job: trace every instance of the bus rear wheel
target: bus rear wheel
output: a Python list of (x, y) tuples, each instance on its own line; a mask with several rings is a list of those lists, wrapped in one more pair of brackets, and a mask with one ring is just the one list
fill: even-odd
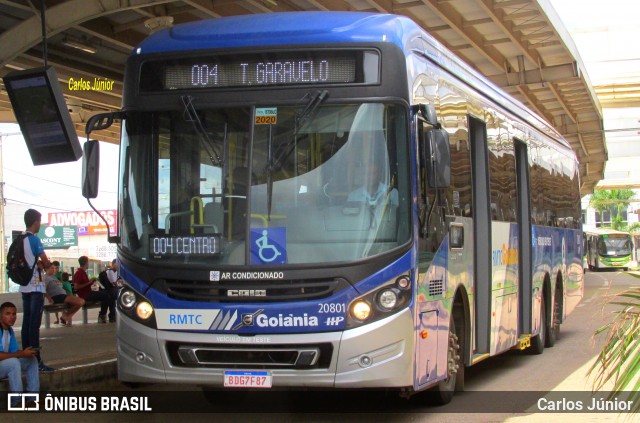
[(538, 355), (543, 353), (545, 346), (547, 328), (546, 321), (546, 314), (544, 296), (542, 296), (540, 306), (540, 325), (539, 334), (531, 339), (531, 345), (529, 349), (529, 353), (534, 355)]

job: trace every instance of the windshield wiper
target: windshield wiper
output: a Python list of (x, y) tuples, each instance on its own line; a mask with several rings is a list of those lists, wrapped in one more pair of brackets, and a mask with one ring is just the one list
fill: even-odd
[(308, 122), (319, 105), (325, 101), (329, 94), (328, 90), (323, 90), (321, 91), (316, 91), (314, 94), (308, 93), (303, 97), (301, 101), (308, 97), (309, 99), (305, 106), (303, 110), (295, 116), (295, 133), (297, 134), (300, 129)]
[[(213, 165), (219, 167), (224, 167), (224, 162), (217, 150), (214, 143), (209, 136), (202, 123), (198, 114), (193, 105), (193, 97), (189, 96), (181, 96), (181, 99), (185, 108), (184, 113), (185, 121), (190, 122), (199, 138), (202, 145)], [(226, 143), (227, 129), (225, 124), (225, 141)]]
[(272, 141), (272, 124), (269, 124), (268, 152), (267, 163), (267, 210), (268, 212), (267, 221), (270, 221), (270, 217), (272, 206), (273, 177), (272, 175), (273, 169), (273, 164)]
[(308, 98), (306, 105), (301, 112), (296, 114), (294, 118), (294, 130), (293, 139), (282, 149), (278, 157), (274, 157), (273, 146), (272, 124), (269, 125), (268, 152), (267, 163), (266, 167), (267, 173), (267, 210), (268, 214), (267, 219), (269, 222), (272, 206), (273, 178), (271, 173), (277, 168), (281, 168), (285, 160), (293, 150), (297, 142), (298, 131), (311, 120), (316, 110), (327, 98), (329, 93), (327, 89), (313, 93), (309, 92), (300, 100), (303, 101)]

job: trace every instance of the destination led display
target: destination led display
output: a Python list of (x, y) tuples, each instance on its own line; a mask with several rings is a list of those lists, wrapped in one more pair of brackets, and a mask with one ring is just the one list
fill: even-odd
[(203, 256), (216, 255), (222, 252), (222, 237), (218, 235), (199, 236), (190, 235), (186, 236), (150, 236), (150, 255), (154, 258), (185, 257), (186, 256)]
[(378, 66), (378, 55), (374, 52), (353, 51), (332, 53), (324, 51), (280, 54), (264, 54), (249, 56), (210, 56), (197, 59), (193, 58), (150, 62), (144, 63), (140, 83), (141, 91), (155, 91), (214, 88), (253, 87), (363, 83), (377, 82)]

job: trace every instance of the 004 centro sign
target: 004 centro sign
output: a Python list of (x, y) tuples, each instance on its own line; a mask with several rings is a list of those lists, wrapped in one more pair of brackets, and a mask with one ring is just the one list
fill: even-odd
[(75, 226), (43, 226), (37, 235), (40, 238), (45, 249), (60, 249), (78, 245), (77, 236), (77, 230)]
[[(107, 229), (101, 217), (93, 211), (86, 211), (84, 212), (65, 212), (49, 213), (48, 222), (49, 226), (73, 226), (77, 227), (77, 235), (107, 235)], [(100, 214), (105, 217), (111, 228), (111, 234), (117, 233), (117, 210), (100, 210)]]

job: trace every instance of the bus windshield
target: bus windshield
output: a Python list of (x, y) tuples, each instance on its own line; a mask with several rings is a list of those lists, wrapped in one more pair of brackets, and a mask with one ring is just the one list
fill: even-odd
[[(388, 251), (406, 243), (410, 233), (408, 168), (401, 164), (408, 163), (407, 109), (399, 105), (378, 103), (335, 105), (321, 105), (317, 98), (311, 97), (292, 106), (220, 108), (197, 108), (183, 97), (184, 109), (158, 112), (128, 112), (122, 128), (121, 167), (122, 247), (143, 260), (162, 260), (174, 263), (228, 264), (297, 264), (357, 260)], [(272, 245), (260, 238), (267, 228), (280, 246), (276, 255), (261, 254), (263, 247)]]
[(601, 256), (611, 257), (620, 256), (626, 256), (631, 254), (632, 250), (632, 245), (631, 241), (629, 237), (600, 237), (598, 244), (598, 254)]

